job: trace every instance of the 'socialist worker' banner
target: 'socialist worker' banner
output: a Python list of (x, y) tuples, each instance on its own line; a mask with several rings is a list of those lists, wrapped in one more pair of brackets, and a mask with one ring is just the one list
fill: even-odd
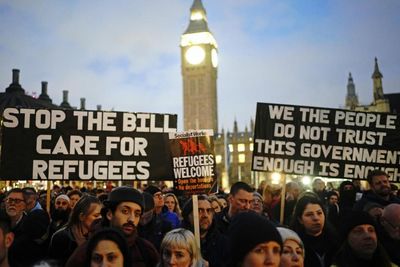
[(388, 173), (393, 181), (400, 181), (400, 121), (397, 115), (386, 113), (369, 113), (335, 109), (286, 105), (258, 103), (257, 107), (252, 167), (254, 171), (282, 172), (289, 174), (294, 174), (353, 179), (366, 179), (368, 172), (374, 169), (381, 169)]
[(175, 189), (182, 192), (186, 195), (215, 193), (217, 190), (217, 182), (216, 165), (214, 153), (213, 130), (197, 130), (178, 133), (169, 133), (174, 175), (174, 185)]
[(160, 180), (171, 179), (173, 174), (169, 144), (168, 133), (177, 131), (177, 116), (168, 114), (135, 113), (68, 110), (26, 109), (6, 108), (2, 116), (0, 179), (14, 180), (18, 179), (41, 180)]

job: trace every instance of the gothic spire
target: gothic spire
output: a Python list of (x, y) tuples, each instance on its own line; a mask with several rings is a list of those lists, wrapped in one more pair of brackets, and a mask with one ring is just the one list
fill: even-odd
[(380, 71), (379, 69), (378, 62), (377, 58), (375, 56), (375, 65), (373, 75), (372, 73), (372, 78), (383, 78), (383, 76)]

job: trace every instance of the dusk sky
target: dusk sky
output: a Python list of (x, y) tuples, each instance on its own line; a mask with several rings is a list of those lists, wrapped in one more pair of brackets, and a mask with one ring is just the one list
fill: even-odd
[[(219, 46), (218, 94), (219, 128), (232, 129), (235, 117), (241, 131), (254, 118), (257, 102), (290, 104), (337, 108), (344, 106), (348, 73), (352, 73), (361, 104), (369, 104), (372, 100), (372, 73), (376, 56), (382, 73), (384, 94), (400, 92), (400, 0), (203, 0), (208, 18), (208, 24)], [(180, 65), (180, 36), (187, 28), (192, 0), (146, 0), (84, 1), (0, 0), (0, 86), (3, 91), (11, 82), (11, 69), (16, 68), (21, 70), (20, 81), (27, 93), (40, 93), (41, 81), (48, 81), (48, 92), (54, 103), (60, 104), (62, 100), (62, 90), (69, 90), (69, 103), (74, 106), (79, 106), (79, 98), (86, 97), (86, 109), (95, 109), (99, 103), (106, 110), (141, 112), (173, 113), (179, 116), (178, 127), (182, 130), (182, 81)]]

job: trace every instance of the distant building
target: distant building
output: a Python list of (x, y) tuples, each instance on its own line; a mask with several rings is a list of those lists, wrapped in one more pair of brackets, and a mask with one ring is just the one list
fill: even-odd
[(373, 101), (368, 105), (361, 105), (358, 100), (358, 96), (357, 96), (354, 82), (351, 73), (349, 73), (347, 88), (347, 93), (345, 101), (345, 108), (351, 110), (369, 112), (383, 112), (400, 113), (400, 93), (384, 94), (382, 80), (383, 76), (379, 70), (378, 61), (375, 57), (375, 63), (374, 70), (372, 75), (373, 85)]
[(183, 117), (185, 130), (198, 129), (213, 129), (216, 134), (218, 131), (217, 98), (217, 89), (218, 47), (216, 41), (208, 27), (206, 12), (201, 1), (202, 0), (194, 0), (190, 10), (190, 21), (188, 27), (181, 37), (180, 48), (181, 46), (181, 68), (183, 80)]

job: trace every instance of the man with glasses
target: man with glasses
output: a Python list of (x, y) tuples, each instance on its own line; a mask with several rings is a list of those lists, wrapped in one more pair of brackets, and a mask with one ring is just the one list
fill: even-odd
[(392, 262), (400, 266), (400, 255), (399, 251), (400, 245), (400, 204), (390, 204), (384, 208), (382, 215), (380, 219), (380, 227), (378, 232), (380, 241), (385, 248), (390, 257)]
[(12, 231), (14, 234), (14, 241), (9, 251), (9, 260), (11, 266), (30, 266), (40, 259), (45, 256), (46, 248), (45, 242), (46, 236), (42, 241), (38, 241), (41, 237), (46, 235), (49, 222), (49, 218), (44, 211), (35, 211), (28, 214), (26, 213), (27, 203), (23, 189), (15, 188), (8, 192), (5, 201), (6, 212), (11, 219)]
[(5, 200), (5, 204), (6, 212), (10, 218), (11, 220), (11, 225), (14, 232), (22, 223), (24, 216), (25, 216), (26, 204), (24, 197), (24, 195), (22, 189), (18, 188), (14, 188), (8, 192), (6, 197)]

